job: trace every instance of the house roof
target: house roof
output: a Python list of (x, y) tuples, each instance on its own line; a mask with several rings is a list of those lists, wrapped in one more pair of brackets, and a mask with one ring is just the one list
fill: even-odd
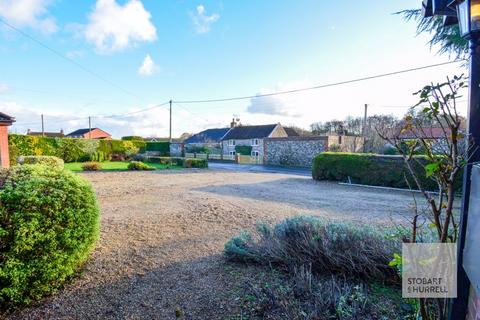
[(220, 142), (225, 135), (232, 129), (228, 128), (217, 128), (215, 129), (211, 129), (205, 130), (192, 136), (184, 141), (184, 143), (188, 144), (195, 143), (213, 143)]
[[(442, 139), (446, 138), (444, 130), (440, 127), (426, 127), (424, 128), (414, 128), (401, 133), (400, 132), (399, 138), (402, 139), (418, 139), (416, 138), (425, 139)], [(446, 132), (449, 137), (450, 135), (450, 130), (446, 127)]]
[(301, 135), (293, 128), (289, 127), (284, 127), (284, 129), (286, 132), (289, 138), (290, 137), (297, 137)]
[[(85, 129), (81, 129), (75, 130), (75, 131), (68, 134), (67, 136), (75, 136), (87, 134), (90, 130), (89, 128), (83, 128)], [(91, 131), (98, 130), (102, 131), (106, 134), (110, 136), (108, 133), (98, 128), (91, 128)]]
[(15, 122), (15, 118), (8, 115), (4, 113), (0, 112), (0, 123), (6, 123), (10, 124), (14, 122)]
[(262, 139), (267, 137), (271, 134), (278, 124), (272, 124), (270, 125), (244, 126), (236, 127), (232, 128), (225, 136), (222, 140), (239, 139), (250, 139), (257, 138)]

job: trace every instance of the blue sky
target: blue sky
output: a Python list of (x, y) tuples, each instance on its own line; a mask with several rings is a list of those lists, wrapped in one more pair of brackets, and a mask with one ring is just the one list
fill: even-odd
[[(11, 131), (24, 132), (28, 128), (39, 130), (39, 114), (45, 114), (47, 130), (71, 130), (88, 125), (84, 117), (93, 116), (93, 125), (104, 128), (115, 136), (133, 134), (164, 136), (168, 135), (168, 109), (158, 108), (124, 117), (106, 118), (101, 115), (123, 114), (154, 106), (169, 100), (190, 100), (252, 95), (311, 86), (448, 61), (451, 57), (438, 55), (426, 45), (427, 36), (416, 36), (414, 23), (407, 23), (393, 13), (403, 9), (419, 7), (420, 0), (396, 1), (371, 1), (265, 0), (223, 1), (93, 0), (77, 1), (55, 0), (0, 0), (0, 18), (107, 80), (103, 81), (0, 23), (0, 111), (16, 116), (17, 122)], [(307, 127), (313, 122), (362, 115), (364, 103), (370, 103), (370, 113), (392, 113), (400, 116), (415, 100), (410, 94), (431, 81), (442, 81), (446, 76), (466, 72), (460, 65), (450, 65), (427, 70), (345, 86), (271, 98), (206, 104), (186, 104), (174, 105), (173, 135), (226, 125), (235, 113), (245, 124), (277, 123)]]

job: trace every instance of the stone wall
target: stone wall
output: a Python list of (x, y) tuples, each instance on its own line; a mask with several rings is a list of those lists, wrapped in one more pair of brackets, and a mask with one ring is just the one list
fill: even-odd
[(290, 166), (299, 167), (306, 167), (311, 168), (314, 157), (320, 153), (327, 150), (327, 137), (289, 137), (287, 138), (269, 138), (264, 140), (264, 163), (268, 165)]

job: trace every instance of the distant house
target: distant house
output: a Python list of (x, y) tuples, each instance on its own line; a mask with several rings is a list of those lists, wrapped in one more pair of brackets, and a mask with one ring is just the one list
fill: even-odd
[(351, 152), (353, 153), (358, 152), (362, 152), (364, 146), (365, 140), (364, 136), (357, 135), (341, 134), (332, 133), (325, 135), (327, 139), (328, 150), (336, 152)]
[(284, 127), (285, 132), (287, 133), (288, 137), (297, 137), (301, 135), (295, 130), (297, 129), (290, 127)]
[[(146, 142), (169, 142), (170, 140), (170, 138), (166, 137), (147, 137), (142, 139)], [(181, 143), (184, 141), (180, 138), (172, 138), (172, 142), (175, 143)]]
[(32, 136), (37, 136), (54, 137), (58, 137), (60, 138), (65, 137), (64, 132), (63, 130), (60, 130), (60, 132), (39, 132), (31, 131), (29, 128), (27, 131), (27, 135)]
[(221, 149), (222, 144), (222, 140), (227, 133), (232, 129), (229, 128), (218, 128), (214, 129), (208, 129), (194, 135), (188, 138), (184, 142), (187, 149), (193, 147), (206, 147), (212, 149)]
[(279, 124), (269, 124), (271, 125), (240, 126), (231, 128), (228, 132), (222, 139), (222, 149), (224, 155), (236, 155), (236, 146), (252, 146), (251, 156), (259, 157), (263, 158), (264, 154), (264, 145), (263, 140), (266, 138), (288, 137), (288, 135), (284, 128)]
[(10, 160), (9, 159), (9, 154), (8, 133), (8, 127), (10, 126), (15, 122), (15, 118), (0, 112), (0, 168), (8, 168)]
[(414, 128), (394, 134), (394, 138), (405, 142), (418, 139), (422, 139), (430, 142), (434, 153), (440, 153), (448, 148), (448, 143), (447, 139), (451, 139), (451, 132), (449, 128), (444, 129), (440, 127), (426, 127), (422, 128)]
[(88, 128), (84, 129), (79, 129), (67, 135), (66, 136), (66, 137), (71, 138), (75, 138), (94, 139), (111, 139), (111, 135), (108, 133), (98, 128), (93, 128), (91, 129), (91, 130)]
[(445, 130), (440, 127), (427, 127), (423, 128), (413, 128), (409, 130), (403, 131), (398, 134), (398, 139), (403, 140), (419, 139), (436, 140), (444, 139), (448, 136), (450, 136), (450, 130), (446, 128)]

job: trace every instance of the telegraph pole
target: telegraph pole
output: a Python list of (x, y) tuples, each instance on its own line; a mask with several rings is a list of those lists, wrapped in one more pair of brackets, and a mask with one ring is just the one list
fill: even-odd
[(365, 154), (366, 150), (366, 128), (367, 124), (368, 108), (368, 104), (365, 104), (364, 107), (364, 116), (362, 128), (362, 133), (364, 141), (363, 142), (363, 151)]
[(45, 135), (44, 128), (44, 116), (45, 115), (41, 114), (41, 123), (42, 133), (42, 137), (46, 136)]
[(170, 106), (169, 111), (169, 140), (171, 144), (172, 141), (172, 100), (170, 100), (169, 103)]
[(91, 117), (90, 116), (88, 117), (89, 123), (89, 132), (88, 139), (91, 139)]

